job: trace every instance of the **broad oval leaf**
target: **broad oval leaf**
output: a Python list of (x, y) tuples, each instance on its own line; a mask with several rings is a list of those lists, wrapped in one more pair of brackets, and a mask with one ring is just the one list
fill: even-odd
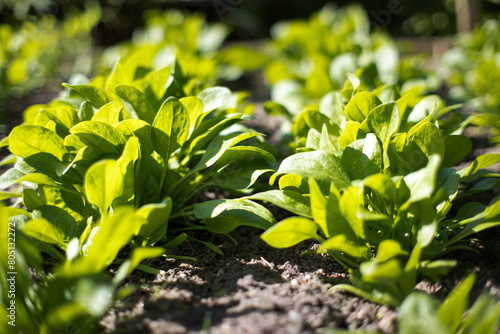
[(54, 132), (40, 126), (30, 125), (22, 125), (14, 128), (9, 135), (9, 150), (14, 154), (22, 158), (25, 158), (40, 153), (44, 153), (52, 155), (60, 161), (62, 161), (67, 151), (64, 145), (63, 139)]
[(318, 239), (317, 229), (318, 227), (312, 220), (298, 217), (293, 217), (284, 220), (274, 225), (261, 235), (261, 238), (269, 245), (276, 248), (287, 248), (309, 239)]
[(245, 198), (256, 200), (266, 201), (291, 212), (304, 217), (312, 218), (311, 208), (309, 198), (295, 191), (291, 190), (268, 190), (270, 191), (261, 192)]
[(172, 200), (168, 197), (166, 203), (152, 203), (143, 206), (136, 211), (136, 215), (144, 219), (148, 222), (143, 225), (139, 233), (139, 234), (144, 239), (143, 246), (152, 244), (162, 239), (165, 235), (168, 225), (168, 220), (172, 211)]
[(197, 219), (204, 219), (208, 230), (217, 233), (229, 233), (237, 227), (243, 225), (250, 226), (262, 229), (267, 229), (276, 223), (274, 216), (264, 207), (254, 202), (247, 200), (215, 200), (194, 204), (194, 214)]
[(382, 103), (377, 97), (377, 96), (369, 92), (363, 92), (365, 91), (355, 94), (346, 106), (344, 112), (347, 117), (351, 120), (356, 121), (362, 123), (368, 116), (371, 111)]
[(365, 261), (370, 259), (372, 255), (371, 248), (358, 240), (350, 238), (343, 234), (339, 234), (325, 241), (321, 245), (321, 249), (333, 252), (340, 252), (352, 257), (360, 261)]
[(69, 241), (66, 236), (63, 230), (56, 225), (45, 219), (34, 219), (36, 220), (31, 220), (24, 225), (23, 232), (28, 235), (37, 239), (44, 242), (54, 244), (62, 248), (65, 248), (65, 246)]
[(231, 95), (231, 91), (224, 87), (213, 87), (203, 90), (197, 97), (203, 102), (203, 113), (208, 112), (220, 107), (226, 106), (229, 102)]
[(378, 141), (375, 135), (371, 133), (368, 133), (365, 139), (360, 139), (353, 142), (347, 146), (343, 152), (341, 162), (344, 169), (352, 180), (361, 179), (380, 172), (383, 168), (383, 161), (382, 150)]
[(189, 130), (189, 118), (186, 110), (181, 102), (172, 96), (163, 103), (154, 120), (153, 124), (152, 135), (153, 145), (157, 153), (167, 160), (171, 153), (172, 153), (183, 145), (187, 138)]
[(119, 164), (114, 160), (104, 160), (91, 166), (88, 170), (85, 176), (85, 193), (89, 202), (99, 207), (102, 214), (105, 214), (116, 198), (122, 196), (124, 183), (122, 171)]
[(123, 104), (130, 115), (134, 118), (142, 120), (148, 123), (148, 124), (152, 124), (155, 117), (156, 113), (152, 105), (148, 101), (144, 95), (136, 88), (132, 86), (124, 85), (117, 85), (115, 89), (117, 94), (121, 99)]
[(463, 159), (472, 149), (472, 144), (471, 140), (467, 137), (462, 135), (450, 135), (446, 137), (445, 144), (445, 148), (443, 161), (441, 167), (453, 167)]
[(367, 118), (367, 122), (368, 126), (373, 133), (384, 143), (395, 133), (399, 126), (399, 114), (397, 106), (395, 102), (388, 102), (390, 103), (385, 103), (378, 106), (371, 111)]
[(76, 91), (90, 102), (97, 108), (99, 109), (106, 104), (117, 99), (116, 95), (110, 91), (104, 89), (89, 85), (85, 85), (75, 84), (76, 85), (68, 84), (62, 84), (66, 87)]
[(84, 135), (91, 135), (95, 137), (101, 138), (116, 147), (120, 152), (126, 142), (126, 140), (122, 133), (117, 130), (111, 125), (103, 122), (93, 121), (85, 121), (78, 124), (69, 130), (71, 133), (77, 135), (83, 134)]
[(346, 189), (350, 183), (349, 177), (341, 163), (341, 159), (330, 153), (323, 151), (314, 151), (312, 152), (304, 152), (295, 154), (283, 160), (277, 171), (270, 180), (270, 182), (274, 182), (275, 178), (280, 174), (296, 174), (307, 178), (312, 177), (321, 182), (333, 183), (339, 191)]
[(414, 292), (405, 299), (401, 305), (398, 317), (398, 329), (401, 334), (423, 334), (432, 333), (441, 334), (452, 333), (438, 320), (437, 313), (439, 306), (439, 302), (435, 299), (425, 293), (419, 292)]
[(142, 149), (149, 153), (153, 153), (153, 147), (151, 135), (152, 131), (152, 126), (146, 122), (141, 120), (131, 119), (126, 119), (121, 122), (114, 127), (124, 135), (127, 139), (133, 136), (137, 137), (141, 144)]
[(123, 105), (120, 101), (113, 101), (106, 104), (99, 109), (92, 118), (91, 120), (108, 124), (112, 126), (116, 125), (120, 122), (125, 119), (130, 118), (130, 116), (125, 109)]

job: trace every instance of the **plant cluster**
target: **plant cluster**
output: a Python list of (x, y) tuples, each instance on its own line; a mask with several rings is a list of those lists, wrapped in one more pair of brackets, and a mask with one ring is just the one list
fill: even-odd
[[(187, 238), (186, 230), (203, 229), (225, 234), (242, 224), (266, 229), (275, 222), (274, 217), (263, 207), (253, 202), (224, 199), (209, 201), (191, 200), (210, 185), (237, 191), (251, 187), (260, 175), (273, 171), (275, 160), (272, 147), (264, 143), (259, 134), (237, 124), (246, 118), (231, 105), (232, 95), (228, 88), (216, 87), (206, 89), (196, 96), (182, 96), (183, 87), (176, 84), (178, 63), (157, 71), (143, 67), (132, 58), (119, 61), (109, 77), (98, 76), (90, 83), (65, 84), (67, 92), (47, 105), (38, 105), (25, 111), (25, 124), (15, 127), (3, 142), (12, 154), (4, 159), (3, 164), (14, 164), (0, 178), (0, 185), (4, 188), (21, 183), (37, 184), (36, 189), (22, 186), (22, 192), (3, 193), (3, 197), (19, 196), (27, 210), (11, 209), (10, 219), (24, 238), (28, 238), (59, 265), (55, 270), (55, 283), (48, 279), (48, 285), (56, 284), (61, 277), (71, 278), (68, 284), (79, 285), (84, 277), (98, 275), (114, 262), (121, 248), (129, 243), (133, 250), (112, 281), (114, 287), (145, 258), (161, 256), (167, 248), (180, 243)], [(50, 305), (44, 305), (45, 316), (35, 318), (34, 322), (55, 332), (59, 326), (49, 320), (61, 316), (70, 320), (92, 312), (86, 308), (80, 312), (52, 315)], [(109, 305), (110, 298), (103, 300), (96, 312), (102, 315)], [(209, 242), (201, 241), (214, 251), (223, 254), (217, 247)], [(87, 288), (98, 289), (98, 282), (88, 281)], [(163, 244), (155, 249), (147, 246)]]
[(272, 184), (279, 178), (279, 189), (255, 194), (247, 198), (270, 202), (297, 215), (279, 222), (262, 235), (263, 240), (275, 247), (286, 248), (308, 239), (316, 239), (321, 245), (319, 252), (326, 252), (349, 270), (352, 285), (341, 285), (334, 287), (345, 289), (381, 303), (399, 305), (414, 288), (417, 277), (423, 275), (437, 281), (456, 262), (452, 260), (442, 260), (442, 256), (454, 249), (464, 247), (460, 242), (475, 232), (500, 224), (498, 217), (499, 203), (497, 197), (488, 205), (472, 202), (461, 208), (453, 218), (448, 217), (453, 203), (459, 192), (461, 197), (497, 186), (498, 176), (494, 175), (466, 188), (459, 186), (482, 175), (481, 168), (488, 167), (500, 161), (500, 154), (481, 155), (469, 168), (458, 170), (451, 168), (466, 155), (472, 147), (469, 139), (459, 133), (463, 124), (451, 119), (438, 120), (454, 109), (445, 107), (438, 96), (420, 96), (413, 91), (399, 96), (396, 91), (388, 100), (381, 88), (374, 93), (362, 90), (359, 79), (354, 85), (351, 99), (332, 117), (315, 110), (305, 110), (294, 123), (294, 135), (299, 138), (299, 152), (284, 159), (271, 179)]

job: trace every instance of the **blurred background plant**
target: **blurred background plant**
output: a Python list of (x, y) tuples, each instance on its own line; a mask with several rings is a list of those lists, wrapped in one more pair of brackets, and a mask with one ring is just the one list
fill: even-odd
[(450, 87), (449, 94), (450, 98), (465, 103), (472, 111), (476, 112), (473, 123), (491, 128), (494, 143), (500, 143), (500, 97), (498, 93), (500, 89), (500, 22), (498, 18), (489, 20), (478, 26), (471, 32), (458, 35), (455, 41), (455, 47), (447, 51), (443, 56), (442, 61), (443, 67), (442, 74)]
[[(20, 99), (33, 90), (43, 87), (51, 88), (61, 80), (66, 80), (75, 72), (90, 74), (92, 70), (92, 55), (91, 51), (92, 43), (91, 32), (101, 18), (101, 9), (97, 3), (87, 2), (84, 11), (69, 8), (60, 22), (55, 15), (45, 14), (39, 16), (27, 15), (26, 11), (25, 2), (21, 1), (11, 3), (15, 15), (11, 17), (6, 16), (6, 22), (0, 23), (0, 87), (0, 117), (6, 117), (4, 108), (6, 101), (13, 99)], [(46, 7), (47, 2), (43, 1), (32, 5), (41, 10)], [(22, 17), (21, 21), (15, 21), (16, 17)]]

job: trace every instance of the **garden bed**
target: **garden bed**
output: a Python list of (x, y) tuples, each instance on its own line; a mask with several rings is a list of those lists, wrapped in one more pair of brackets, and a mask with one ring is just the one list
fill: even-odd
[[(2, 289), (0, 315), (12, 320), (0, 330), (22, 332), (56, 333), (78, 329), (85, 333), (329, 333), (355, 330), (389, 333), (434, 332), (438, 334), (483, 330), (498, 331), (500, 311), (500, 271), (497, 258), (500, 236), (500, 149), (492, 143), (500, 140), (496, 99), (483, 76), (499, 67), (493, 60), (500, 23), (491, 20), (475, 35), (447, 52), (452, 42), (446, 39), (422, 39), (399, 42), (379, 29), (370, 29), (370, 16), (359, 6), (336, 7), (330, 4), (306, 20), (283, 21), (272, 27), (272, 40), (223, 44), (231, 30), (221, 23), (208, 23), (203, 16), (176, 11), (148, 12), (144, 28), (135, 30), (134, 39), (103, 49), (92, 75), (72, 74), (60, 90), (26, 84), (10, 70), (4, 97), (10, 132), (0, 143), (3, 153), (0, 197), (9, 205), (0, 209), (0, 227), (9, 232), (0, 234), (5, 247), (1, 249), (0, 285), (7, 281), (10, 290)], [(100, 21), (101, 7), (88, 7), (86, 16), (68, 19), (69, 27), (85, 26), (87, 32)], [(469, 61), (479, 54), (485, 58), (476, 69)], [(14, 41), (17, 33), (5, 25), (3, 33)], [(416, 54), (412, 48), (429, 48), (430, 55)], [(26, 60), (13, 57), (11, 61), (31, 69)], [(490, 46), (484, 48), (474, 41), (490, 38)], [(12, 96), (23, 91), (31, 91), (24, 100)]]

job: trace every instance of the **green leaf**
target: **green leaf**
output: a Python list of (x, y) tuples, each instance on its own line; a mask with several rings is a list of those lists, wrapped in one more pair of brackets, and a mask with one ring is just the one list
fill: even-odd
[(149, 154), (153, 152), (153, 146), (151, 137), (152, 129), (151, 125), (146, 122), (141, 120), (131, 119), (126, 119), (121, 122), (115, 126), (115, 129), (124, 135), (127, 139), (133, 136), (139, 138), (141, 145), (141, 149), (149, 153)]
[(116, 63), (111, 73), (108, 77), (106, 83), (106, 90), (111, 91), (116, 91), (117, 85), (124, 84), (128, 84), (132, 83), (133, 79), (134, 71), (136, 69), (130, 68), (126, 68), (126, 65), (124, 65), (124, 58), (120, 58)]
[(462, 135), (451, 135), (446, 137), (445, 144), (445, 152), (442, 165), (443, 168), (448, 167), (453, 167), (463, 159), (472, 149), (472, 144), (471, 140), (467, 137)]
[(359, 129), (361, 124), (358, 122), (352, 121), (348, 121), (346, 124), (344, 129), (342, 133), (339, 138), (339, 145), (340, 145), (342, 149), (344, 149), (350, 144), (359, 138), (357, 138), (357, 137)]
[(40, 185), (44, 185), (56, 187), (60, 187), (61, 185), (49, 177), (43, 174), (39, 173), (34, 173), (23, 176), (15, 182), (19, 183), (24, 181), (25, 182), (29, 182), (34, 183)]
[(348, 119), (362, 123), (368, 116), (371, 111), (382, 103), (374, 94), (367, 92), (360, 92), (355, 94), (346, 106), (344, 112)]
[(167, 160), (173, 152), (182, 146), (186, 140), (189, 130), (189, 118), (186, 110), (180, 101), (174, 97), (170, 97), (163, 103), (154, 120), (153, 125), (152, 138), (155, 151)]
[(367, 118), (367, 124), (371, 131), (384, 143), (396, 132), (399, 126), (399, 114), (397, 106), (395, 102), (390, 102), (382, 104), (371, 110)]
[(198, 97), (190, 96), (189, 97), (185, 97), (180, 99), (180, 101), (184, 106), (189, 116), (189, 121), (190, 127), (194, 130), (195, 125), (199, 122), (198, 121), (199, 117), (202, 115), (203, 111), (203, 103)]
[[(439, 302), (432, 297), (424, 293), (418, 292), (414, 292), (405, 299), (401, 305), (398, 317), (398, 323), (399, 333), (404, 334), (425, 334), (430, 333), (443, 334), (447, 334), (451, 333), (447, 329), (438, 319), (437, 314), (439, 306)], [(455, 317), (461, 317), (461, 315), (454, 314)]]
[(45, 219), (34, 219), (36, 220), (31, 220), (24, 225), (23, 232), (27, 235), (39, 240), (47, 243), (54, 244), (64, 249), (68, 241), (64, 232), (56, 225)]
[(122, 196), (123, 192), (123, 175), (119, 164), (114, 160), (104, 160), (91, 166), (88, 170), (85, 176), (85, 193), (89, 202), (99, 207), (101, 214), (105, 214), (116, 198)]
[[(22, 194), (11, 192), (0, 192), (0, 201), (1, 201), (14, 197), (21, 197), (24, 195)], [(26, 190), (28, 189), (23, 189)]]
[(356, 235), (358, 237), (362, 239), (366, 239), (365, 227), (365, 222), (358, 217), (358, 211), (362, 206), (362, 200), (360, 197), (360, 192), (358, 188), (353, 186), (346, 189), (340, 198), (339, 205), (340, 212)]
[(274, 225), (261, 235), (261, 238), (267, 243), (273, 247), (278, 248), (287, 248), (295, 245), (305, 240), (312, 239), (318, 239), (317, 226), (314, 222), (308, 219), (296, 217), (288, 218)]
[(353, 142), (347, 146), (343, 152), (341, 161), (344, 168), (351, 180), (361, 179), (380, 172), (383, 168), (383, 161), (382, 150), (378, 141), (374, 134), (368, 133), (365, 139), (360, 139)]
[(218, 160), (215, 165), (215, 169), (219, 170), (229, 164), (234, 162), (243, 163), (241, 160), (250, 160), (248, 161), (258, 160), (262, 159), (269, 162), (274, 162), (276, 161), (273, 155), (267, 151), (258, 147), (250, 146), (235, 146), (227, 149), (224, 153)]
[(266, 229), (272, 226), (276, 222), (273, 216), (267, 209), (260, 205), (245, 199), (240, 200), (215, 200), (194, 204), (194, 214), (197, 219), (204, 219), (208, 230), (217, 233), (228, 233), (240, 225), (250, 226), (262, 229)]
[(56, 107), (51, 108), (47, 108), (40, 110), (40, 113), (44, 114), (47, 118), (56, 122), (59, 135), (64, 136), (69, 133), (69, 129), (75, 125), (80, 121), (78, 116), (78, 112), (72, 107), (67, 105), (61, 105)]
[(154, 258), (156, 258), (162, 255), (165, 251), (165, 249), (160, 247), (141, 247), (134, 249), (130, 260), (131, 261), (127, 271), (127, 275), (130, 275), (135, 268), (143, 261), (147, 259)]
[(393, 181), (387, 175), (383, 174), (375, 174), (368, 177), (363, 181), (363, 185), (370, 188), (374, 192), (380, 196), (387, 201), (388, 205), (397, 203), (398, 196), (396, 187)]
[(53, 205), (39, 205), (32, 213), (33, 219), (44, 219), (51, 222), (50, 223), (54, 226), (63, 232), (65, 237), (66, 242), (73, 238), (80, 236), (80, 232), (77, 221), (65, 210), (57, 206)]
[(381, 263), (398, 256), (408, 256), (408, 252), (402, 249), (401, 244), (395, 240), (389, 239), (385, 239), (379, 244), (376, 256), (376, 261)]
[(402, 272), (402, 268), (399, 260), (395, 258), (392, 258), (388, 260), (383, 262), (375, 261), (368, 261), (361, 263), (359, 269), (362, 276), (363, 281), (380, 286), (385, 286), (389, 287), (393, 292), (398, 290), (397, 284), (400, 279)]
[(261, 159), (255, 160), (250, 159), (246, 160), (237, 160), (218, 170), (214, 177), (210, 179), (210, 183), (224, 188), (233, 189), (247, 189), (253, 185), (257, 181), (259, 177), (266, 173), (270, 173), (275, 172), (275, 169), (271, 169), (269, 163)]
[(270, 182), (273, 183), (276, 178), (279, 174), (296, 174), (307, 178), (312, 177), (319, 182), (333, 183), (340, 191), (345, 189), (350, 184), (350, 180), (341, 163), (341, 159), (332, 154), (322, 151), (314, 151), (312, 152), (304, 152), (295, 154), (283, 160), (278, 170), (271, 178)]
[[(94, 114), (94, 108), (93, 108), (91, 103), (86, 101), (83, 101), (81, 105), (79, 110), (78, 111), (78, 116), (80, 121), (87, 121), (91, 120)], [(76, 124), (77, 123), (73, 124), (76, 125)]]
[(247, 199), (260, 200), (269, 202), (281, 208), (289, 211), (295, 214), (308, 218), (312, 218), (311, 208), (309, 198), (299, 193), (292, 190), (268, 190), (270, 191), (261, 192), (245, 198)]
[(126, 141), (125, 137), (111, 125), (102, 122), (94, 121), (85, 121), (79, 123), (70, 130), (71, 133), (77, 135), (80, 139), (87, 138), (91, 141), (90, 145), (84, 139), (84, 143), (88, 145), (86, 146), (99, 146), (103, 144), (103, 140), (109, 143), (121, 151)]
[(307, 178), (305, 178), (299, 175), (293, 174), (286, 174), (282, 176), (281, 176), (279, 180), (279, 186), (280, 190), (290, 190), (295, 191), (301, 194), (305, 194), (309, 193), (309, 187)]
[(17, 159), (16, 155), (12, 154), (8, 154), (0, 160), (0, 166), (2, 166), (2, 167), (7, 165), (14, 164), (15, 163)]
[(439, 96), (435, 95), (431, 95), (425, 97), (420, 101), (418, 103), (412, 110), (408, 116), (407, 120), (408, 122), (417, 123), (421, 121), (430, 116), (430, 120), (434, 121), (437, 114), (440, 106), (442, 102)]
[(500, 304), (496, 298), (486, 293), (482, 293), (471, 308), (464, 321), (462, 327), (465, 334), (472, 334), (493, 333), (498, 332), (500, 321)]
[(139, 81), (134, 83), (133, 86), (143, 93), (148, 101), (154, 109), (158, 108), (163, 100), (166, 93), (167, 89), (173, 81), (172, 72), (171, 66), (167, 66), (157, 71), (148, 73), (143, 79)]
[(336, 124), (332, 123), (329, 117), (315, 110), (307, 110), (302, 113), (304, 120), (309, 127), (318, 131), (321, 132), (324, 125), (326, 125), (328, 133), (334, 136), (339, 136), (341, 131), (340, 127)]
[(319, 225), (324, 236), (328, 238), (330, 237), (328, 226), (327, 213), (328, 209), (327, 204), (327, 199), (322, 193), (320, 188), (314, 178), (309, 178), (310, 200), (311, 213), (315, 223)]
[(484, 154), (475, 159), (470, 166), (459, 171), (459, 173), (461, 176), (461, 182), (462, 182), (482, 168), (486, 168), (494, 165), (500, 161), (500, 154)]
[(99, 109), (91, 119), (93, 121), (105, 123), (112, 126), (116, 126), (120, 122), (125, 119), (130, 118), (123, 105), (120, 101), (113, 101), (106, 104)]
[(371, 248), (358, 240), (354, 239), (343, 234), (338, 234), (325, 241), (321, 244), (321, 249), (336, 253), (339, 252), (354, 258), (358, 261), (364, 261), (369, 260), (372, 256)]
[(224, 87), (213, 87), (203, 90), (197, 97), (203, 102), (203, 113), (208, 112), (220, 107), (226, 106), (229, 102), (231, 95), (231, 91)]
[(117, 85), (115, 89), (117, 94), (121, 99), (122, 102), (128, 112), (133, 118), (145, 121), (150, 125), (154, 120), (156, 113), (152, 105), (148, 101), (144, 95), (135, 87), (121, 84)]
[(43, 153), (48, 154), (56, 158), (60, 161), (62, 161), (67, 151), (64, 146), (64, 140), (55, 133), (47, 129), (40, 126), (24, 125), (14, 127), (9, 136), (9, 150), (14, 154), (22, 158), (25, 158), (36, 154)]
[(139, 189), (137, 186), (136, 173), (136, 165), (141, 156), (141, 152), (140, 148), (139, 139), (136, 137), (131, 137), (128, 141), (125, 147), (121, 156), (117, 161), (121, 169), (123, 177), (123, 188), (122, 199), (123, 203), (131, 202), (135, 201), (136, 193)]
[(8, 187), (17, 182), (20, 182), (21, 179), (27, 175), (27, 174), (21, 171), (15, 167), (13, 167), (4, 172), (0, 177), (0, 188), (4, 189)]
[(229, 148), (245, 140), (260, 135), (257, 133), (246, 133), (240, 134), (238, 133), (234, 133), (229, 135), (223, 136), (219, 136), (213, 139), (208, 146), (204, 154), (198, 163), (191, 171), (188, 175), (189, 175), (202, 169), (207, 168), (215, 164)]
[(428, 163), (426, 167), (415, 172), (408, 174), (404, 177), (404, 181), (408, 187), (410, 191), (411, 195), (406, 203), (413, 203), (424, 199), (430, 197), (433, 193), (436, 186), (436, 180), (437, 174), (441, 161), (441, 157), (437, 155), (430, 156), (430, 158)]
[(94, 86), (88, 85), (78, 85), (64, 84), (62, 85), (73, 90), (77, 92), (94, 105), (95, 107), (99, 109), (106, 104), (113, 101), (117, 99), (116, 95), (109, 91)]
[(460, 176), (456, 170), (452, 168), (440, 168), (438, 171), (436, 183), (436, 188), (444, 190), (448, 196), (448, 200), (452, 200), (456, 195), (458, 193), (460, 181)]
[[(443, 158), (445, 151), (445, 140), (441, 132), (436, 126), (431, 123), (426, 122), (424, 123), (415, 125), (408, 133), (410, 139), (414, 141), (425, 155), (425, 156), (429, 157), (434, 154), (438, 154)], [(408, 157), (411, 159), (411, 156)], [(410, 151), (410, 155), (412, 154)]]
[(131, 207), (122, 206), (113, 211), (113, 216), (103, 216), (100, 222), (95, 229), (94, 235), (86, 249), (86, 253), (73, 261), (66, 263), (62, 270), (67, 275), (72, 276), (97, 274), (103, 271), (116, 257), (121, 248), (128, 243), (134, 236), (138, 234), (142, 226), (146, 221), (134, 214), (135, 210)]
[(470, 274), (467, 278), (454, 288), (444, 301), (439, 308), (437, 315), (441, 322), (449, 329), (449, 333), (456, 333), (462, 321), (462, 316), (467, 309), (468, 299), (468, 295), (472, 288), (475, 281), (475, 274)]
[(241, 114), (237, 114), (230, 117), (218, 117), (211, 119), (202, 121), (194, 130), (190, 137), (191, 139), (188, 141), (189, 145), (187, 152), (192, 155), (196, 153), (203, 148), (224, 129), (227, 128), (241, 120), (242, 116)]
[(166, 233), (168, 225), (168, 220), (172, 211), (173, 204), (171, 199), (167, 197), (166, 203), (152, 203), (143, 206), (137, 210), (136, 214), (148, 222), (142, 226), (139, 235), (144, 239), (143, 245), (150, 245), (162, 239)]

